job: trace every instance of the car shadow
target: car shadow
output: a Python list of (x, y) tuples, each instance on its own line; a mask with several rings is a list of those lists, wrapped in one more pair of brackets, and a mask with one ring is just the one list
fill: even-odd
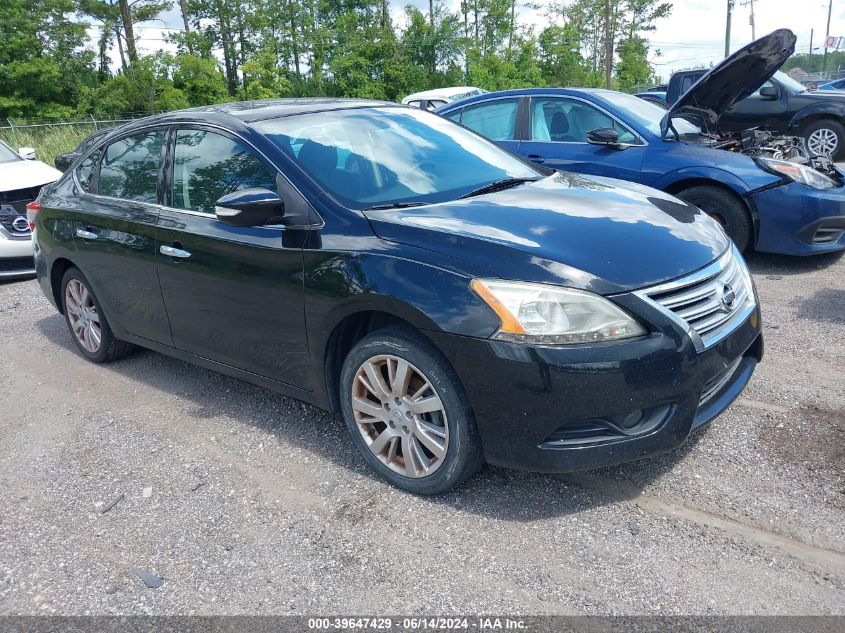
[(753, 252), (746, 254), (745, 258), (753, 274), (772, 275), (797, 275), (824, 269), (836, 264), (843, 256), (844, 251), (826, 253), (808, 256), (795, 256)]
[[(368, 478), (378, 485), (387, 485), (371, 470), (358, 453), (340, 416), (251, 384), (148, 350), (140, 349), (127, 358), (98, 367), (144, 383), (149, 388), (176, 395), (189, 402), (185, 414), (198, 421), (222, 415), (260, 429), (319, 457), (325, 458), (359, 476)], [(555, 475), (528, 473), (485, 465), (478, 474), (461, 486), (442, 495), (426, 498), (431, 502), (470, 513), (503, 520), (526, 522), (578, 513), (594, 508), (635, 498), (641, 489), (683, 461), (701, 438), (701, 431), (693, 434), (684, 446), (669, 453), (622, 466), (569, 475)], [(44, 336), (68, 354), (78, 354), (62, 317), (58, 314), (40, 319), (35, 325)], [(305, 418), (312, 423), (303, 424)]]

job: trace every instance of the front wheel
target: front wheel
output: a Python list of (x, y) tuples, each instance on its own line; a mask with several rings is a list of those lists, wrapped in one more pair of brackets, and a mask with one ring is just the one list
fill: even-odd
[(461, 483), (477, 471), (483, 460), (474, 418), (457, 376), (433, 344), (411, 328), (389, 327), (372, 333), (357, 343), (344, 361), (340, 383), (340, 399), (346, 424), (364, 458), (379, 475), (395, 486), (416, 494), (438, 494)]
[(803, 128), (802, 135), (806, 142), (807, 148), (811, 154), (818, 156), (828, 156), (835, 160), (841, 159), (845, 154), (845, 128), (837, 121), (830, 119), (821, 119), (812, 122)]
[(752, 222), (746, 206), (736, 195), (719, 187), (707, 185), (691, 187), (676, 194), (681, 199), (697, 207), (709, 215), (720, 224), (742, 253), (750, 246), (753, 230)]

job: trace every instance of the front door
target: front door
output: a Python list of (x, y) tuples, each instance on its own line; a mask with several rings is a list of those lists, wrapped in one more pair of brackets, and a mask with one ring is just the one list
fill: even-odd
[[(772, 80), (768, 80), (756, 91), (746, 98), (739, 101), (727, 109), (720, 118), (718, 124), (720, 131), (740, 131), (755, 127), (768, 127), (774, 129), (785, 129), (785, 114), (788, 108), (788, 92)], [(762, 96), (760, 91), (764, 89), (777, 90), (777, 97)]]
[[(553, 169), (610, 177), (637, 182), (642, 180), (641, 167), (646, 146), (638, 136), (618, 121), (593, 105), (582, 100), (564, 97), (535, 97), (530, 100), (528, 130), (530, 136), (519, 145), (519, 153), (529, 159)], [(587, 132), (600, 128), (615, 128), (619, 135), (619, 142), (631, 145), (623, 149), (615, 149), (605, 146), (595, 145), (587, 143)]]
[(155, 233), (160, 211), (158, 184), (166, 131), (159, 129), (135, 134), (115, 141), (88, 157), (77, 169), (77, 177), (84, 190), (73, 224), (76, 263), (91, 284), (110, 322), (134, 335), (167, 345), (171, 344), (170, 329), (157, 277)]
[(215, 204), (219, 197), (240, 189), (262, 187), (276, 191), (277, 170), (262, 160), (244, 141), (215, 131), (192, 127), (171, 132), (172, 167), (168, 179), (168, 206), (160, 215), (157, 237), (157, 256), (161, 289), (169, 316), (175, 348), (285, 383), (308, 388), (308, 352), (304, 321), (302, 231), (288, 231), (283, 227), (233, 227), (216, 220)]

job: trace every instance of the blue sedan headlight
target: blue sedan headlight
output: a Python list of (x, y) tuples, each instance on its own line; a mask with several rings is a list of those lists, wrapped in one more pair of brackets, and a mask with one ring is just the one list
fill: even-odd
[(780, 175), (786, 176), (794, 181), (811, 187), (817, 189), (828, 189), (836, 187), (837, 183), (822, 173), (810, 167), (792, 162), (768, 158), (757, 158), (756, 161), (764, 170)]

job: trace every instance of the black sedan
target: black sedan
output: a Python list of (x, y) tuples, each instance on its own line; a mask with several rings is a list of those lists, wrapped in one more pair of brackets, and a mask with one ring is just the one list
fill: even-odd
[(763, 353), (757, 293), (744, 262), (716, 223), (699, 210), (664, 193), (622, 181), (552, 172), (524, 161), (465, 128), (419, 109), (384, 103), (348, 100), (286, 100), (225, 105), (162, 115), (132, 123), (91, 148), (72, 169), (28, 207), (36, 238), (36, 265), (41, 289), (63, 314), (80, 353), (94, 363), (118, 360), (138, 344), (342, 413), (355, 444), (372, 467), (389, 482), (415, 493), (440, 493), (470, 476), (484, 461), (524, 469), (561, 472), (619, 463), (678, 447), (693, 429), (713, 419), (739, 395)]

